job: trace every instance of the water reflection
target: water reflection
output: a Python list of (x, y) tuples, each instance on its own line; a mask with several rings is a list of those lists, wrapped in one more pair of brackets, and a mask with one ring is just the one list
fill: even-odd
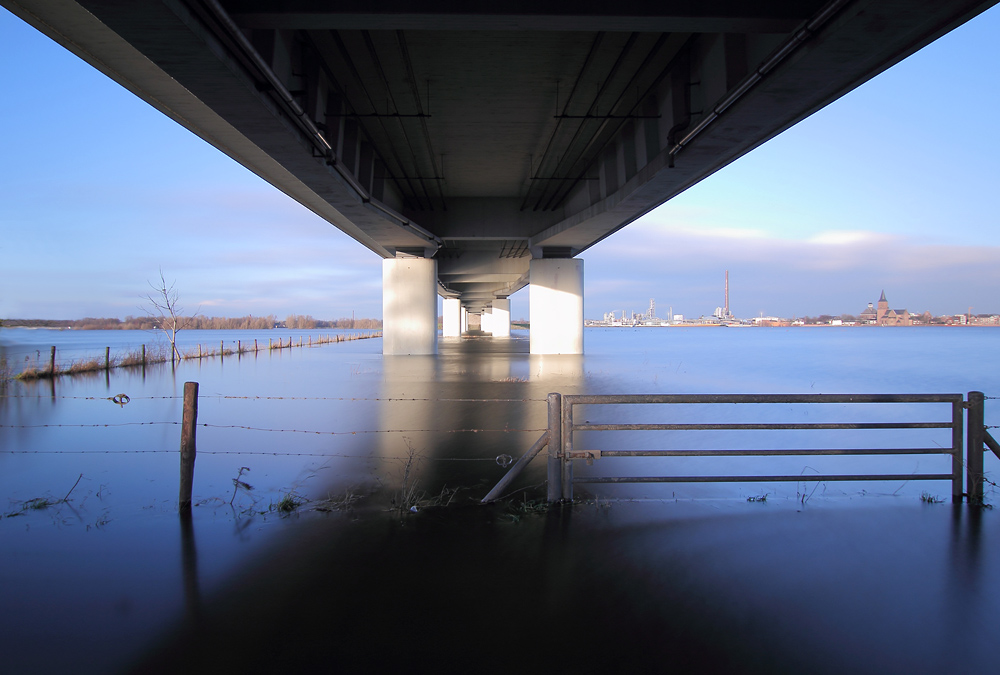
[[(852, 369), (866, 378), (846, 381), (843, 368), (809, 372), (815, 348), (781, 373), (734, 376), (696, 341), (667, 347), (616, 345), (613, 354), (591, 340), (585, 357), (532, 357), (523, 338), (503, 344), (488, 339), (444, 342), (438, 357), (384, 358), (364, 343), (261, 354), (252, 358), (117, 370), (110, 375), (17, 385), (25, 396), (0, 402), (1, 445), (31, 451), (74, 450), (74, 454), (0, 455), (4, 495), (12, 503), (51, 492), (60, 497), (80, 472), (86, 475), (70, 508), (0, 520), (5, 545), (0, 554), (0, 574), (17, 582), (0, 586), (0, 639), (8, 666), (16, 671), (47, 670), (113, 670), (133, 656), (139, 672), (168, 672), (222, 663), (222, 670), (436, 670), (613, 672), (683, 670), (851, 672), (988, 670), (992, 659), (983, 633), (1000, 596), (1000, 535), (994, 512), (919, 503), (920, 485), (881, 500), (851, 494), (839, 501), (777, 499), (755, 505), (739, 499), (674, 500), (584, 504), (537, 513), (510, 504), (470, 507), (505, 473), (494, 458), (527, 450), (545, 425), (548, 392), (808, 391), (814, 377), (826, 391), (888, 390), (888, 384), (870, 382), (871, 363)], [(176, 506), (179, 391), (185, 380), (201, 381), (200, 420), (217, 425), (200, 431), (193, 515), (178, 525)], [(386, 493), (397, 491), (412, 446), (418, 464), (417, 487), (432, 497), (444, 487), (462, 487), (462, 507), (388, 513)], [(348, 510), (277, 517), (267, 504), (293, 487), (316, 499), (360, 486), (382, 490)], [(238, 469), (249, 464), (258, 501), (228, 504)], [(954, 381), (955, 363), (942, 363), (943, 380), (923, 380), (920, 391), (990, 389)], [(546, 464), (538, 459), (514, 488), (543, 484)], [(51, 654), (37, 636), (55, 632), (68, 657)], [(124, 390), (134, 398), (124, 409), (103, 399)], [(322, 431), (310, 434), (251, 430), (247, 427)], [(774, 369), (782, 359), (772, 355), (762, 360)], [(525, 634), (531, 649), (516, 648)], [(12, 427), (48, 424), (45, 430)]]
[(198, 558), (195, 538), (193, 517), (190, 509), (184, 509), (179, 513), (181, 541), (181, 562), (184, 591), (186, 621), (190, 624), (196, 624), (200, 619), (202, 612), (202, 604), (198, 571)]
[[(408, 517), (380, 516), (352, 523), (338, 517), (297, 527), (264, 559), (244, 571), (206, 607), (203, 623), (179, 625), (176, 633), (138, 662), (135, 672), (176, 672), (208, 662), (223, 663), (231, 670), (375, 671), (512, 672), (522, 671), (591, 672), (951, 672), (990, 668), (992, 644), (982, 633), (1000, 596), (1000, 579), (979, 578), (973, 587), (981, 602), (948, 596), (949, 580), (963, 575), (944, 542), (950, 539), (981, 563), (1000, 554), (1000, 533), (987, 512), (978, 523), (993, 535), (987, 538), (963, 527), (947, 505), (824, 510), (688, 503), (668, 512), (664, 504), (631, 503), (604, 508), (583, 504), (512, 522), (500, 508), (457, 509)], [(518, 638), (530, 635), (530, 650), (516, 649)]]

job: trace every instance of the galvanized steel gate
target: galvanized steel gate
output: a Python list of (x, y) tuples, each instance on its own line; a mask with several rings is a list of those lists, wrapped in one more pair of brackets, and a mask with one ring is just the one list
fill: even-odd
[[(963, 473), (967, 474), (969, 503), (981, 503), (983, 495), (983, 449), (985, 444), (1000, 457), (1000, 445), (990, 435), (983, 424), (983, 393), (970, 391), (968, 401), (960, 394), (843, 394), (643, 395), (562, 395), (555, 393), (548, 395), (548, 429), (482, 501), (496, 500), (524, 468), (544, 448), (548, 448), (548, 501), (573, 500), (574, 483), (638, 483), (856, 481), (951, 481), (952, 500), (959, 501), (967, 494), (963, 491)], [(616, 457), (709, 457), (787, 456), (804, 455), (947, 455), (951, 457), (951, 472), (945, 473), (785, 475), (672, 475), (650, 476), (574, 476), (574, 461)], [(800, 448), (744, 449), (576, 449), (575, 432), (638, 431), (684, 431), (831, 430), (904, 430), (909, 429), (950, 429), (950, 445), (933, 447)], [(939, 404), (946, 404), (950, 412), (938, 419), (919, 421), (744, 423), (605, 423), (577, 422), (576, 415), (579, 406), (651, 405), (716, 406), (722, 404), (841, 404), (845, 406), (861, 404)], [(964, 409), (969, 409), (968, 460), (963, 462)]]

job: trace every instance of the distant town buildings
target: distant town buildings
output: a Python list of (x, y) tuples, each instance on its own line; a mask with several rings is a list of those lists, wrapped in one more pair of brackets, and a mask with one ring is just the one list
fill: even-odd
[(884, 290), (882, 290), (876, 312), (876, 324), (880, 326), (890, 326), (913, 325), (909, 314), (906, 309), (890, 309), (886, 299)]
[(946, 315), (934, 317), (928, 312), (911, 315), (907, 309), (894, 309), (890, 307), (883, 289), (877, 303), (867, 303), (867, 307), (856, 316), (845, 314), (839, 316), (821, 315), (817, 317), (785, 318), (766, 316), (761, 311), (760, 316), (747, 319), (736, 318), (729, 309), (728, 276), (727, 270), (725, 292), (725, 306), (716, 308), (711, 316), (687, 319), (681, 314), (674, 314), (671, 306), (666, 319), (657, 318), (655, 298), (650, 299), (648, 308), (645, 312), (624, 310), (605, 313), (602, 321), (586, 320), (584, 325), (593, 326), (724, 326), (848, 326), (867, 325), (890, 326), (945, 325), (979, 325), (1000, 326), (1000, 315), (981, 314), (973, 316), (971, 306), (967, 314)]

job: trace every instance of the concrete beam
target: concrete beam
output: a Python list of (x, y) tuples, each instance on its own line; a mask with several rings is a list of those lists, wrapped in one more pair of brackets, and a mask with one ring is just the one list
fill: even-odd
[(501, 338), (505, 338), (510, 337), (510, 332), (511, 328), (510, 321), (510, 299), (495, 299), (492, 304), (492, 333), (494, 337)]
[(424, 355), (437, 353), (437, 296), (436, 261), (432, 259), (414, 258), (391, 258), (383, 260), (383, 355)]
[(530, 354), (583, 354), (583, 259), (533, 259), (530, 265), (531, 282), (529, 288)]
[(445, 298), (443, 301), (443, 316), (442, 333), (443, 337), (459, 337), (462, 332), (462, 309), (460, 300), (456, 298)]
[(284, 0), (277, 9), (271, 3), (254, 0), (226, 0), (223, 5), (241, 25), (254, 28), (271, 28), (325, 30), (447, 30), (486, 31), (511, 30), (582, 31), (787, 32), (822, 5), (822, 0), (787, 0), (763, 3), (740, 0), (663, 1), (653, 4), (642, 0), (625, 0), (613, 3), (592, 2), (568, 3), (557, 0), (527, 0), (503, 3), (471, 3), (458, 0), (435, 0), (420, 3), (404, 0), (343, 0), (333, 3), (316, 0)]

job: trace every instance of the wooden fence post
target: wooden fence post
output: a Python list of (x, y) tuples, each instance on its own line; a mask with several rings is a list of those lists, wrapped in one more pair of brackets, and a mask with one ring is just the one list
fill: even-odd
[(191, 509), (193, 478), (196, 453), (196, 432), (199, 384), (195, 382), (186, 382), (184, 386), (184, 393), (180, 453), (180, 473), (179, 508), (182, 513)]
[(55, 359), (56, 351), (56, 347), (52, 345), (50, 352), (50, 363), (49, 370), (50, 374), (54, 377), (56, 373)]
[(106, 347), (105, 362), (105, 369), (107, 372), (110, 368), (110, 347)]

